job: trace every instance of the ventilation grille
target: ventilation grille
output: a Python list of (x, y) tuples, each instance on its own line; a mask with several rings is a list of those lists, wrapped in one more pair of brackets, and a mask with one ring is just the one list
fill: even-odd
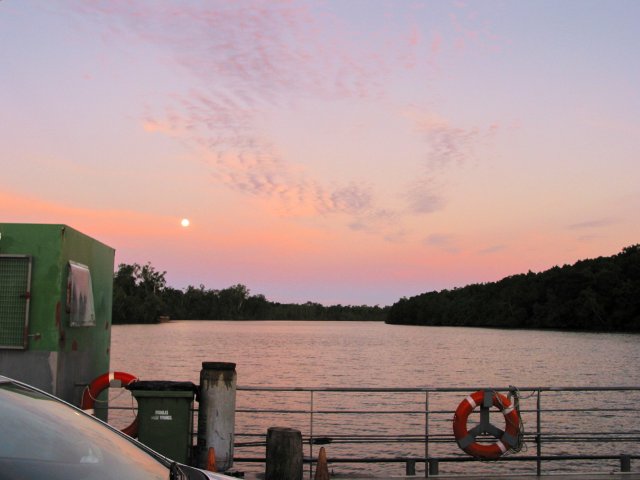
[(30, 290), (31, 270), (31, 257), (22, 255), (0, 255), (0, 348), (9, 348), (22, 349), (26, 348)]

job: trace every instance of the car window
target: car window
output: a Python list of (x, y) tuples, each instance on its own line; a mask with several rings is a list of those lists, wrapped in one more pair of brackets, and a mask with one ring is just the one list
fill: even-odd
[(84, 479), (89, 480), (127, 479), (134, 480), (169, 480), (169, 469), (160, 460), (97, 421), (50, 397), (13, 383), (0, 383), (0, 464), (0, 480), (45, 478), (53, 480)]

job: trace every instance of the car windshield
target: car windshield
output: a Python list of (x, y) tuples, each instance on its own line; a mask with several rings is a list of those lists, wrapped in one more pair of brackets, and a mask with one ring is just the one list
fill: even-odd
[(122, 479), (139, 480), (169, 480), (169, 468), (157, 458), (99, 422), (53, 398), (15, 383), (0, 383), (0, 472), (0, 479), (29, 479), (44, 478), (54, 480), (80, 479), (87, 480)]

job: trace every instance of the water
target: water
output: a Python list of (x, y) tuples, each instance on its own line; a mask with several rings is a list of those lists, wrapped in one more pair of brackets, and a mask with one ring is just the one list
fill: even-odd
[[(110, 369), (126, 371), (146, 380), (190, 380), (197, 384), (202, 361), (236, 362), (239, 386), (302, 387), (471, 387), (504, 387), (640, 385), (640, 336), (632, 334), (611, 334), (440, 327), (400, 326), (369, 322), (280, 322), (183, 321), (164, 324), (113, 326)], [(424, 435), (424, 415), (361, 415), (356, 417), (334, 414), (314, 417), (314, 435)], [(314, 409), (424, 410), (425, 394), (357, 394), (315, 393)], [(544, 430), (570, 432), (619, 429), (640, 431), (637, 415), (621, 418), (620, 414), (599, 415), (597, 419), (571, 418), (572, 414), (551, 412), (545, 416)], [(390, 443), (338, 444), (327, 445), (329, 457), (424, 455), (424, 443)], [(543, 407), (562, 409), (565, 405), (604, 406), (613, 404), (635, 406), (640, 398), (614, 393), (596, 395), (547, 393), (543, 398)], [(263, 436), (269, 425), (297, 427), (307, 436), (310, 429), (308, 415), (272, 415), (259, 417), (238, 413), (236, 431)], [(238, 392), (238, 407), (292, 408), (309, 409), (309, 393), (281, 394)], [(451, 435), (451, 412), (466, 394), (431, 394), (430, 409), (444, 411), (430, 417), (430, 434)], [(369, 472), (399, 474), (404, 472), (404, 465), (392, 464), (370, 465), (334, 465), (340, 473)], [(575, 452), (576, 445), (562, 443), (549, 447), (542, 453), (604, 453), (597, 443)], [(430, 445), (430, 455), (461, 455), (454, 443)], [(615, 444), (615, 453), (640, 454), (638, 443)], [(264, 456), (264, 447), (236, 450), (236, 456)], [(471, 468), (466, 464), (442, 464), (441, 473), (457, 472)], [(530, 471), (532, 465), (520, 462), (508, 464), (511, 471)], [(535, 428), (534, 413), (523, 413), (525, 424)], [(523, 410), (535, 408), (535, 398), (523, 400)], [(555, 471), (573, 467), (556, 463), (544, 466)], [(239, 468), (249, 471), (259, 467), (245, 463)], [(535, 445), (528, 445), (530, 455), (535, 453)], [(485, 463), (482, 471), (493, 468)], [(619, 468), (614, 461), (610, 468)]]

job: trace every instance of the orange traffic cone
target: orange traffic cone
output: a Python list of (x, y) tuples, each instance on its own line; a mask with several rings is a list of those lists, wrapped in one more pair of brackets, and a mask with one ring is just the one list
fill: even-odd
[(315, 474), (314, 480), (330, 480), (326, 453), (324, 447), (321, 447), (318, 456), (317, 464)]
[(215, 451), (213, 447), (210, 447), (208, 451), (207, 465), (206, 470), (213, 472), (217, 472), (217, 469), (215, 455)]

